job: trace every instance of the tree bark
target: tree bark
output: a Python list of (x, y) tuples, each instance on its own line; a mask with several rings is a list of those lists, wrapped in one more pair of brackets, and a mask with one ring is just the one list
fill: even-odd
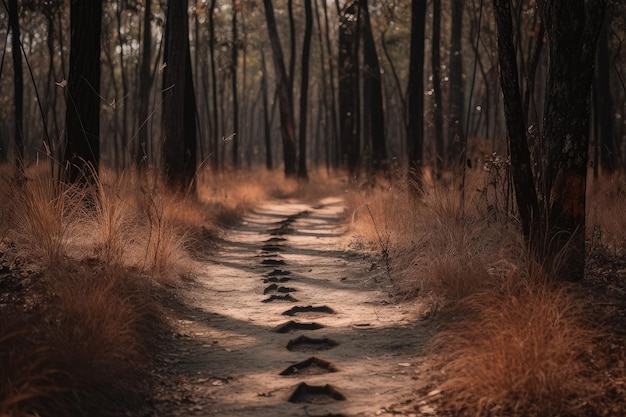
[(462, 47), (462, 36), (464, 0), (451, 0), (452, 7), (449, 70), (449, 100), (448, 143), (450, 159), (450, 163), (457, 168), (465, 163), (463, 160), (463, 151), (464, 125), (463, 120), (464, 98), (463, 68)]
[(614, 117), (613, 102), (611, 94), (610, 83), (611, 78), (608, 39), (607, 35), (609, 22), (605, 22), (601, 31), (598, 46), (596, 75), (594, 81), (597, 100), (596, 115), (595, 119), (598, 126), (598, 137), (595, 139), (598, 141), (600, 153), (600, 162), (603, 172), (611, 174), (620, 167), (619, 154), (614, 135), (613, 122)]
[(410, 176), (419, 188), (421, 181), (421, 173), (423, 162), (424, 124), (424, 65), (425, 43), (426, 0), (412, 0), (411, 7), (411, 29), (409, 75), (408, 94), (408, 115), (407, 138), (408, 160)]
[(307, 164), (307, 154), (306, 150), (307, 144), (307, 116), (308, 104), (309, 70), (310, 50), (312, 34), (312, 7), (311, 0), (304, 0), (305, 12), (305, 31), (302, 50), (302, 64), (300, 96), (299, 144), (299, 153), (298, 176), (301, 179), (308, 179)]
[(351, 0), (346, 3), (341, 11), (339, 27), (339, 117), (341, 152), (342, 162), (348, 169), (349, 175), (355, 175), (358, 171), (360, 156), (360, 118), (359, 79), (358, 75), (359, 61), (358, 57), (359, 41), (359, 32), (358, 28), (359, 14), (358, 0)]
[(437, 178), (440, 178), (445, 164), (445, 148), (443, 128), (443, 110), (441, 80), (441, 59), (440, 55), (441, 41), (441, 0), (433, 0), (433, 10), (431, 59), (432, 71), (433, 93), (433, 115), (434, 129), (433, 133), (435, 145), (435, 166)]
[(296, 158), (297, 154), (295, 142), (295, 128), (292, 91), (289, 87), (289, 79), (285, 69), (284, 59), (276, 24), (272, 0), (263, 0), (265, 11), (267, 26), (273, 53), (273, 57), (277, 79), (277, 85), (279, 101), (284, 159), (284, 171), (286, 177), (292, 177), (296, 175)]
[(14, 141), (16, 178), (21, 181), (24, 176), (24, 149), (23, 126), (23, 75), (22, 62), (21, 39), (19, 17), (17, 0), (8, 0), (9, 18), (11, 28), (12, 38), (11, 44), (12, 52), (14, 79), (13, 85), (14, 87)]
[(539, 232), (540, 223), (539, 218), (540, 213), (538, 200), (535, 189), (535, 184), (526, 136), (526, 129), (519, 82), (516, 55), (513, 39), (513, 26), (510, 5), (510, 0), (494, 0), (493, 4), (497, 31), (497, 40), (501, 88), (504, 98), (504, 109), (510, 152), (513, 180), (515, 190), (517, 205), (520, 215), (524, 237), (529, 244), (534, 244), (531, 234)]
[(138, 115), (139, 121), (138, 135), (131, 147), (132, 157), (136, 168), (145, 168), (147, 164), (147, 160), (149, 141), (149, 131), (148, 127), (149, 113), (150, 91), (152, 86), (153, 80), (151, 72), (151, 64), (152, 58), (151, 54), (152, 48), (151, 12), (152, 0), (146, 0), (145, 5), (143, 21), (143, 32), (141, 65), (140, 70), (139, 104)]
[(552, 238), (550, 252), (555, 254), (560, 252), (563, 257), (561, 279), (578, 280), (584, 276), (585, 250), (586, 180), (588, 159), (589, 131), (590, 89), (593, 77), (597, 42), (604, 17), (607, 0), (593, 0), (585, 7), (585, 0), (547, 1), (544, 6), (544, 20), (548, 42), (549, 66), (547, 77), (547, 93), (543, 120), (544, 128), (543, 135), (544, 167), (545, 177), (544, 186), (546, 200), (548, 232)]
[(66, 132), (66, 146), (64, 156), (66, 167), (65, 180), (72, 183), (94, 183), (98, 172), (100, 153), (99, 129), (100, 95), (100, 43), (102, 12), (102, 2), (96, 1), (70, 0), (70, 65), (67, 87)]
[(383, 103), (381, 73), (379, 61), (375, 46), (370, 19), (368, 1), (366, 0), (360, 0), (360, 8), (362, 12), (363, 54), (364, 64), (363, 81), (363, 90), (364, 132), (364, 142), (372, 147), (372, 168), (374, 173), (387, 170), (387, 160), (384, 111)]
[(211, 166), (213, 171), (216, 172), (219, 166), (219, 125), (217, 73), (217, 67), (215, 53), (215, 14), (216, 0), (211, 0), (211, 1), (208, 13), (209, 35), (209, 47), (211, 58), (211, 75), (212, 97), (213, 129), (210, 140), (212, 144), (211, 148), (213, 153), (211, 156)]
[(239, 139), (240, 135), (239, 128), (239, 113), (238, 90), (237, 86), (238, 80), (238, 56), (239, 42), (237, 28), (238, 22), (237, 24), (238, 5), (236, 0), (233, 0), (232, 5), (232, 15), (231, 28), (232, 32), (231, 67), (231, 88), (233, 108), (232, 109), (233, 124), (232, 151), (232, 162), (235, 169), (239, 169)]
[(195, 173), (195, 99), (193, 95), (193, 88), (190, 59), (187, 8), (187, 0), (168, 0), (165, 34), (165, 66), (163, 74), (163, 155), (165, 166), (165, 178), (169, 186), (178, 191), (187, 191), (192, 184)]
[(271, 139), (271, 127), (269, 101), (268, 97), (267, 70), (265, 54), (261, 51), (262, 74), (261, 83), (263, 106), (264, 135), (265, 153), (265, 165), (268, 170), (273, 170), (273, 165)]

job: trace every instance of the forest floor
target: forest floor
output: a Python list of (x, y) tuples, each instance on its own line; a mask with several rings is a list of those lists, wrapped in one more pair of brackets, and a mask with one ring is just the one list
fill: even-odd
[(158, 416), (320, 416), (403, 415), (430, 414), (428, 406), (404, 412), (400, 410), (407, 399), (415, 399), (416, 387), (422, 385), (419, 364), (433, 330), (428, 319), (420, 317), (419, 304), (391, 302), (386, 271), (375, 256), (351, 246), (346, 231), (343, 200), (335, 197), (324, 199), (313, 205), (294, 200), (270, 201), (247, 215), (241, 223), (226, 233), (216, 253), (196, 260), (204, 262), (204, 267), (166, 302), (174, 332), (156, 375), (158, 381), (156, 406)]

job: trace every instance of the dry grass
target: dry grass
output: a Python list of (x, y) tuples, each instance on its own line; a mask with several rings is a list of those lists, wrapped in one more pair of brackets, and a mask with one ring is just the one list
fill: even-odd
[(509, 283), (498, 288), (479, 292), (465, 299), (457, 308), (458, 319), (446, 330), (438, 335), (433, 345), (437, 353), (435, 357), (442, 371), (444, 400), (445, 406), (459, 415), (483, 416), (494, 415), (527, 416), (570, 415), (586, 415), (592, 402), (602, 394), (601, 375), (591, 374), (583, 359), (593, 352), (594, 342), (601, 332), (593, 329), (585, 317), (584, 304), (565, 287), (552, 287), (536, 281), (531, 282), (517, 275)]
[(390, 255), (393, 276), (399, 292), (406, 294), (419, 294), (430, 299), (437, 305), (442, 301), (458, 300), (490, 284), (511, 270), (515, 270), (522, 250), (516, 228), (502, 223), (496, 224), (482, 216), (472, 204), (462, 208), (460, 194), (456, 188), (427, 181), (420, 196), (413, 195), (408, 184), (383, 184), (367, 190), (352, 191), (348, 206), (354, 207), (352, 219), (353, 230), (370, 248), (385, 246)]
[(84, 190), (74, 186), (59, 183), (42, 171), (34, 171), (24, 184), (11, 184), (12, 192), (11, 206), (12, 210), (10, 217), (14, 225), (15, 236), (18, 241), (22, 241), (34, 254), (41, 256), (45, 264), (52, 265), (59, 262), (65, 253), (74, 228), (79, 220), (83, 206)]

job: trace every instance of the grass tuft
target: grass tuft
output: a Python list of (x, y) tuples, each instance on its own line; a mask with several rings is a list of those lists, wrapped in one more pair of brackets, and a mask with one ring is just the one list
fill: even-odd
[(518, 276), (496, 290), (492, 289), (478, 292), (462, 301), (457, 310), (460, 318), (437, 336), (433, 345), (443, 380), (440, 388), (444, 393), (446, 407), (464, 415), (482, 416), (495, 415), (527, 416), (536, 415), (581, 415), (591, 401), (602, 393), (598, 375), (590, 375), (583, 359), (593, 351), (593, 340), (601, 334), (592, 329), (585, 318), (584, 305), (565, 286), (555, 287), (528, 281)]

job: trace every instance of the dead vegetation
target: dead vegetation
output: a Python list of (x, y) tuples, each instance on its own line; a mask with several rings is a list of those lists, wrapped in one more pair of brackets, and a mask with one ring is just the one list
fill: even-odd
[(167, 336), (168, 327), (160, 300), (169, 289), (180, 284), (180, 277), (194, 272), (194, 256), (212, 249), (222, 226), (235, 223), (249, 210), (274, 195), (303, 194), (304, 187), (296, 182), (285, 182), (279, 174), (264, 171), (215, 175), (206, 172), (200, 177), (198, 198), (170, 193), (156, 177), (103, 172), (97, 185), (89, 188), (68, 185), (53, 180), (45, 169), (31, 168), (24, 184), (6, 180), (0, 184), (0, 218), (2, 237), (0, 252), (0, 309), (3, 319), (0, 327), (0, 416), (86, 416), (134, 414), (149, 403), (151, 366), (158, 353), (156, 339)]
[[(508, 213), (505, 184), (488, 172), (470, 172), (465, 200), (456, 187), (427, 179), (421, 195), (416, 196), (400, 180), (393, 183), (380, 181), (374, 186), (361, 186), (350, 194), (353, 236), (375, 250), (390, 254), (390, 274), (394, 282), (395, 294), (405, 300), (414, 298), (435, 314), (436, 325), (440, 330), (431, 345), (428, 363), (420, 373), (430, 372), (429, 381), (419, 393), (436, 402), (438, 414), (472, 416), (620, 415), (626, 412), (626, 394), (624, 374), (624, 338), (626, 327), (623, 318), (626, 305), (620, 297), (626, 287), (623, 274), (614, 255), (622, 255), (625, 223), (622, 209), (624, 196), (620, 181), (601, 181), (602, 186), (592, 189), (589, 238), (592, 243), (592, 267), (599, 252), (610, 265), (602, 270), (591, 267), (583, 284), (569, 285), (552, 283), (551, 275), (560, 265), (539, 265), (529, 257), (514, 218)], [(423, 402), (414, 406), (423, 412)]]

